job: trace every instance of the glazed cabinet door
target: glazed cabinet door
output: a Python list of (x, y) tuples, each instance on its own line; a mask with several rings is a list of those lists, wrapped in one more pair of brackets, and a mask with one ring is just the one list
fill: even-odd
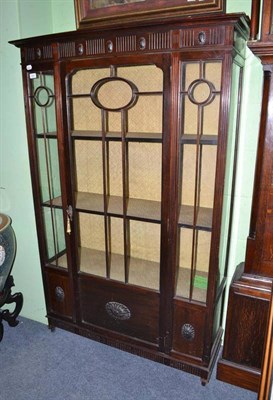
[(164, 120), (166, 112), (164, 106), (165, 98), (164, 89), (169, 88), (169, 64), (160, 55), (152, 57), (118, 58), (67, 63), (66, 68), (66, 92), (70, 147), (73, 202), (73, 231), (75, 247), (75, 265), (80, 303), (80, 322), (88, 327), (99, 326), (156, 344), (159, 336), (160, 279), (161, 263), (161, 244), (166, 236), (163, 216), (162, 194), (164, 190), (164, 173), (163, 162), (165, 155), (164, 137), (169, 134), (164, 129)]
[(71, 288), (68, 273), (67, 249), (65, 237), (65, 221), (63, 215), (63, 207), (61, 183), (60, 164), (58, 145), (56, 100), (54, 70), (51, 65), (38, 65), (25, 68), (24, 74), (26, 103), (28, 110), (27, 118), (29, 147), (36, 216), (42, 267), (48, 310), (49, 314), (61, 315), (66, 318), (72, 318)]
[(240, 66), (232, 67), (231, 55), (224, 56), (215, 52), (212, 54), (181, 55), (178, 68), (180, 79), (179, 87), (178, 158), (178, 203), (175, 296), (174, 300), (173, 351), (200, 358), (207, 362), (213, 357), (213, 343), (217, 343), (219, 348), (221, 333), (220, 322), (223, 294), (225, 288), (229, 233), (232, 209), (232, 184), (234, 175), (237, 126), (237, 107), (233, 107), (232, 98), (238, 103), (240, 86)]

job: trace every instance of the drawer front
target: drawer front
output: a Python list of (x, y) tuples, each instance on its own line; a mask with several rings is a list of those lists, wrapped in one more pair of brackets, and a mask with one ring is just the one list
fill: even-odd
[(197, 305), (180, 302), (175, 302), (174, 307), (174, 326), (173, 349), (178, 352), (195, 357), (202, 357), (203, 353), (204, 332), (204, 328), (206, 319), (206, 308), (197, 306)]
[(53, 271), (47, 271), (46, 275), (47, 287), (47, 298), (48, 308), (49, 312), (68, 318), (72, 318), (73, 311), (71, 290), (69, 282), (69, 277), (65, 274)]
[(159, 294), (142, 289), (111, 281), (103, 281), (96, 279), (85, 277), (81, 277), (79, 282), (81, 315), (82, 322), (92, 324), (143, 340), (156, 343), (158, 338), (159, 310)]

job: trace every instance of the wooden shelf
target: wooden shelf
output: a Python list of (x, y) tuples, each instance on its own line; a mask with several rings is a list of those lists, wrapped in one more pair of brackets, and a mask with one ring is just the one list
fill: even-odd
[[(214, 211), (210, 208), (203, 207), (199, 207), (198, 209), (197, 216), (196, 229), (207, 231), (211, 231), (212, 229), (212, 211)], [(178, 223), (180, 227), (193, 228), (194, 216), (194, 208), (193, 206), (185, 205), (181, 205), (180, 210)]]
[[(216, 135), (201, 135), (200, 138), (200, 144), (205, 145), (217, 145), (218, 143), (218, 136)], [(181, 135), (181, 143), (184, 144), (196, 144), (197, 142), (197, 135), (193, 134), (185, 134)]]
[[(126, 141), (131, 142), (149, 142), (162, 143), (162, 133), (154, 132), (128, 132), (126, 135)], [(71, 130), (71, 135), (74, 139), (87, 140), (102, 140), (102, 132), (97, 131), (81, 130)], [(218, 135), (202, 135), (200, 138), (200, 144), (205, 145), (218, 145)], [(181, 144), (197, 144), (197, 135), (191, 134), (185, 134), (181, 136)], [(121, 132), (107, 132), (106, 137), (106, 141), (122, 141)]]
[(35, 135), (38, 139), (39, 138), (43, 139), (44, 137), (52, 139), (57, 139), (57, 132), (49, 132), (45, 133), (35, 133)]
[[(149, 132), (145, 133), (141, 132), (128, 132), (126, 135), (126, 141), (131, 142), (149, 142), (162, 143), (162, 133), (154, 132)], [(85, 140), (102, 140), (102, 133), (98, 131), (80, 130), (71, 130), (71, 135), (74, 139)], [(218, 135), (202, 135), (200, 139), (200, 144), (205, 145), (218, 145)], [(185, 134), (181, 136), (181, 144), (197, 144), (197, 135), (191, 134)], [(106, 137), (106, 141), (122, 141), (121, 132), (107, 132)], [(45, 134), (41, 133), (35, 134), (37, 138), (48, 138), (57, 139), (57, 132), (49, 132)]]
[(59, 196), (55, 198), (50, 202), (50, 201), (43, 202), (42, 205), (43, 206), (47, 207), (51, 207), (52, 206), (54, 208), (62, 208), (62, 200), (61, 196)]
[[(160, 223), (161, 219), (161, 203), (154, 201), (131, 198), (127, 200), (127, 211), (126, 216), (131, 219), (142, 220), (152, 222)], [(104, 214), (104, 207), (103, 196), (102, 194), (98, 194), (83, 192), (76, 192), (76, 210), (81, 211), (88, 212), (98, 214)], [(123, 217), (123, 198), (119, 196), (109, 196), (108, 199), (107, 215), (112, 216), (119, 217)]]
[[(161, 223), (161, 203), (157, 201), (146, 200), (142, 199), (130, 198), (127, 201), (127, 211), (126, 216), (131, 219), (140, 220), (150, 222)], [(104, 215), (104, 206), (103, 195), (94, 193), (84, 192), (75, 192), (76, 210), (90, 213)], [(199, 206), (196, 227), (196, 229), (207, 231), (211, 231), (212, 227), (212, 208), (200, 207)], [(178, 223), (180, 227), (193, 228), (194, 211), (194, 207), (189, 205), (181, 205), (180, 208), (179, 219)], [(109, 196), (108, 199), (107, 215), (122, 218), (123, 216), (123, 198), (120, 196)], [(56, 208), (62, 208), (61, 196), (52, 200), (52, 206)], [(43, 203), (43, 206), (50, 207), (50, 201)]]
[[(159, 277), (160, 267), (159, 263), (131, 257), (129, 259), (129, 279), (127, 283), (156, 290), (159, 290)], [(83, 247), (79, 247), (79, 271), (82, 272), (106, 278), (106, 265), (105, 252), (103, 251)], [(110, 279), (125, 282), (124, 256), (121, 254), (117, 254), (111, 253), (111, 258)]]
[[(141, 132), (128, 132), (126, 135), (126, 141), (131, 142), (149, 142), (162, 143), (162, 133), (152, 132), (143, 133)], [(71, 133), (72, 138), (76, 139), (85, 140), (102, 140), (102, 132), (97, 131), (81, 130), (72, 130)], [(121, 132), (107, 132), (106, 137), (106, 141), (121, 141), (122, 139)]]

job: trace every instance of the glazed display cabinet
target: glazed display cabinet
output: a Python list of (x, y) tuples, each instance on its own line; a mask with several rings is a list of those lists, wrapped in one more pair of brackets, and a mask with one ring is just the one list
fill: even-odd
[(60, 327), (122, 349), (200, 376), (204, 383), (208, 381), (220, 344), (222, 333), (220, 325), (232, 212), (233, 185), (236, 163), (242, 70), (248, 28), (244, 17), (237, 15), (174, 20), (109, 30), (84, 30), (14, 41), (21, 50), (29, 150), (35, 208), (48, 320), (50, 327)]

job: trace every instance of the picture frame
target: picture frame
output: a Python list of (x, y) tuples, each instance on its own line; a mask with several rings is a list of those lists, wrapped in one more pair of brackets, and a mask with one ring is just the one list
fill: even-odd
[(77, 28), (104, 27), (119, 26), (132, 23), (138, 21), (159, 20), (171, 16), (175, 17), (212, 13), (224, 13), (226, 0), (74, 0), (75, 6)]

